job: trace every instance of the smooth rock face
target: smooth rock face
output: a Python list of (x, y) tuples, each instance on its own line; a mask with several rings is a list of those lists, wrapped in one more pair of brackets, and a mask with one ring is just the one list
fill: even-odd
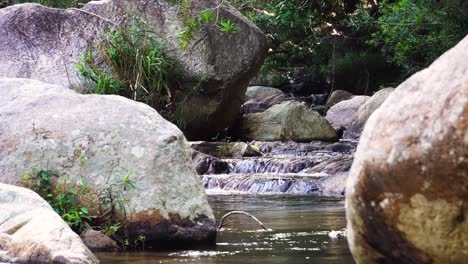
[(191, 161), (191, 150), (183, 134), (176, 126), (165, 120), (151, 107), (119, 96), (81, 95), (62, 87), (28, 79), (11, 79), (5, 78), (0, 80), (0, 182), (18, 185), (24, 172), (33, 168), (47, 168), (58, 172), (72, 181), (83, 178), (92, 189), (99, 190), (109, 187), (109, 183), (117, 183), (131, 172), (130, 180), (135, 181), (136, 189), (127, 190), (126, 195), (131, 209), (128, 232), (132, 236), (145, 235), (147, 245), (157, 246), (168, 241), (181, 244), (195, 242), (213, 243), (216, 234), (213, 214), (207, 202), (203, 188)]
[(342, 90), (337, 90), (333, 92), (328, 99), (327, 103), (325, 104), (329, 107), (331, 107), (338, 103), (342, 101), (351, 99), (354, 95), (352, 93)]
[[(223, 34), (217, 27), (207, 26), (195, 33), (191, 46), (185, 51), (177, 48), (179, 44), (178, 34), (185, 29), (175, 7), (170, 7), (166, 1), (138, 0), (105, 0), (90, 2), (83, 7), (82, 11), (53, 9), (34, 4), (25, 4), (12, 6), (0, 10), (0, 65), (0, 77), (29, 78), (80, 89), (85, 84), (77, 75), (75, 67), (80, 55), (84, 53), (92, 46), (97, 47), (104, 32), (115, 25), (125, 27), (129, 25), (134, 17), (146, 22), (147, 29), (158, 34), (162, 43), (172, 51), (168, 54), (175, 59), (178, 82), (182, 87), (182, 91), (201, 85), (201, 93), (193, 96), (186, 104), (184, 113), (187, 124), (186, 133), (190, 138), (210, 138), (230, 125), (239, 112), (241, 102), (250, 80), (256, 75), (266, 56), (267, 48), (267, 40), (264, 34), (251, 22), (226, 2), (216, 11), (220, 19), (228, 19), (235, 23), (237, 34)], [(219, 6), (219, 1), (209, 0), (205, 1), (191, 1), (193, 13)]]
[(356, 96), (350, 99), (342, 101), (338, 103), (333, 106), (328, 110), (325, 118), (329, 121), (333, 128), (337, 130), (341, 128), (347, 129), (351, 123), (353, 117), (362, 105), (364, 105), (366, 101), (371, 97), (368, 96)]
[(48, 203), (33, 191), (23, 188), (0, 183), (0, 262), (15, 263), (56, 263), (67, 264), (71, 263), (75, 264), (86, 263), (84, 264), (98, 263), (97, 259), (83, 243), (78, 235), (72, 231), (68, 225), (53, 210)]
[(369, 119), (362, 134), (347, 184), (346, 206), (348, 225), (348, 239), (351, 251), (358, 263), (465, 263), (468, 256), (468, 196), (467, 184), (468, 180), (468, 83), (468, 36), (455, 47), (444, 54), (428, 68), (414, 75), (398, 87), (385, 102)]
[(354, 115), (352, 119), (351, 123), (346, 130), (343, 135), (343, 139), (349, 139), (358, 140), (360, 137), (364, 127), (368, 119), (376, 109), (378, 109), (392, 92), (395, 88), (386, 88), (377, 92), (362, 105)]
[(276, 105), (261, 113), (250, 114), (243, 116), (241, 131), (243, 137), (249, 140), (272, 141), (278, 140), (285, 141), (283, 140), (303, 141), (320, 140), (331, 141), (335, 140), (337, 136), (336, 132), (331, 126), (326, 119), (316, 112), (309, 109), (303, 104), (295, 101), (289, 101)]
[(92, 228), (88, 228), (80, 234), (80, 237), (85, 245), (91, 250), (94, 252), (106, 252), (115, 251), (119, 250), (119, 247), (117, 243), (113, 240), (99, 231), (93, 230)]
[(247, 90), (245, 94), (244, 101), (255, 100), (255, 101), (259, 101), (271, 96), (278, 95), (283, 95), (284, 93), (280, 90), (276, 88), (261, 86), (252, 86), (247, 88)]

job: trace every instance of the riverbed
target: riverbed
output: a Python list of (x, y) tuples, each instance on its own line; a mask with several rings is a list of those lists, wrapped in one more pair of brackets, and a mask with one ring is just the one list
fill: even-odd
[(117, 263), (121, 264), (138, 263), (150, 264), (155, 263), (278, 263), (354, 263), (345, 238), (333, 238), (328, 235), (331, 230), (339, 230), (346, 226), (344, 203), (344, 198), (310, 196), (282, 195), (273, 195), (214, 193), (209, 193), (208, 199), (218, 221), (227, 211), (240, 210), (248, 212), (254, 215), (273, 231), (263, 231), (258, 224), (247, 217), (241, 216), (234, 216), (228, 219), (228, 223), (223, 230), (219, 232), (216, 247), (200, 250), (187, 250), (163, 252), (97, 253), (101, 263)]

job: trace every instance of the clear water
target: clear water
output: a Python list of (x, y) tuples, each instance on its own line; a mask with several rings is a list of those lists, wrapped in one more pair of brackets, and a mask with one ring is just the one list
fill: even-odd
[(217, 194), (209, 196), (209, 201), (218, 220), (228, 211), (237, 210), (243, 210), (254, 215), (273, 231), (259, 231), (259, 226), (249, 218), (242, 216), (234, 216), (228, 219), (229, 225), (219, 233), (216, 247), (202, 250), (162, 252), (101, 253), (97, 255), (102, 263), (143, 263), (147, 264), (158, 263), (280, 263), (354, 263), (349, 251), (346, 239), (333, 239), (328, 236), (329, 230), (338, 230), (346, 226), (343, 198), (304, 196), (239, 194), (225, 195)]

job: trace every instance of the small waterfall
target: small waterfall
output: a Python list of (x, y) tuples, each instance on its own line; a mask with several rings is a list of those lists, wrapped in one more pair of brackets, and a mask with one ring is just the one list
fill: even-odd
[(342, 195), (344, 191), (344, 182), (351, 166), (356, 145), (351, 143), (337, 143), (315, 142), (308, 143), (280, 142), (255, 142), (251, 144), (259, 148), (263, 155), (259, 157), (229, 158), (216, 157), (221, 161), (229, 165), (229, 171), (209, 172), (201, 175), (204, 186), (207, 190), (231, 192), (266, 193), (304, 194), (323, 195)]

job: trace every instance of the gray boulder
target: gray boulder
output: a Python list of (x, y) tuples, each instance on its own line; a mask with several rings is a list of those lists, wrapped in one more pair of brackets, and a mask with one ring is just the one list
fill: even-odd
[(219, 28), (212, 26), (204, 26), (195, 33), (190, 47), (186, 50), (177, 49), (179, 42), (178, 35), (184, 28), (177, 6), (171, 7), (167, 1), (137, 0), (108, 0), (104, 1), (92, 1), (79, 10), (75, 9), (64, 10), (48, 8), (35, 4), (25, 4), (8, 7), (0, 10), (0, 65), (0, 77), (29, 78), (79, 89), (86, 85), (78, 76), (75, 67), (80, 55), (92, 47), (97, 47), (103, 35), (109, 28), (129, 26), (134, 16), (145, 22), (146, 29), (158, 34), (166, 47), (172, 51), (168, 54), (175, 59), (178, 82), (181, 87), (180, 91), (190, 90), (199, 85), (201, 93), (193, 94), (186, 103), (183, 114), (187, 123), (186, 130), (187, 136), (191, 138), (210, 138), (231, 124), (239, 111), (242, 100), (250, 80), (256, 75), (266, 56), (267, 40), (264, 34), (251, 22), (226, 2), (221, 5), (216, 0), (198, 1), (190, 1), (193, 13), (215, 8), (220, 20), (231, 20), (236, 25), (237, 33), (227, 34), (220, 32)]
[(336, 132), (326, 119), (316, 112), (307, 108), (304, 104), (293, 101), (289, 101), (275, 105), (263, 112), (245, 115), (242, 120), (241, 129), (241, 133), (242, 137), (248, 140), (273, 141), (279, 140), (286, 141), (284, 140), (303, 141), (320, 140), (331, 141), (336, 140), (337, 136)]
[(109, 237), (105, 235), (100, 231), (94, 230), (90, 227), (87, 227), (80, 235), (80, 237), (85, 245), (91, 250), (94, 252), (107, 252), (118, 251), (119, 247), (117, 243)]
[(386, 99), (392, 92), (395, 88), (385, 88), (377, 92), (368, 100), (360, 107), (353, 117), (351, 123), (346, 130), (343, 135), (344, 140), (345, 139), (358, 140), (360, 137), (364, 127), (368, 119), (376, 109), (377, 109), (383, 104)]
[(328, 99), (326, 105), (329, 107), (331, 107), (338, 103), (342, 101), (351, 99), (354, 95), (352, 93), (342, 90), (337, 90), (333, 92)]
[(251, 99), (243, 104), (241, 107), (241, 114), (245, 115), (246, 114), (257, 113), (262, 112), (274, 105), (279, 104), (286, 101), (290, 101), (294, 99), (293, 98), (288, 96), (283, 93), (275, 95), (272, 95), (260, 100)]
[(255, 101), (260, 101), (268, 97), (274, 96), (277, 95), (284, 95), (284, 93), (280, 90), (276, 88), (261, 86), (252, 86), (247, 88), (247, 90), (245, 94), (244, 101), (254, 100)]
[(90, 264), (99, 262), (89, 249), (85, 246), (80, 238), (54, 211), (46, 201), (33, 191), (23, 188), (0, 183), (0, 262), (15, 263), (41, 263), (46, 264), (50, 263), (71, 264)]
[(341, 128), (347, 129), (351, 123), (354, 116), (361, 106), (365, 104), (365, 102), (371, 97), (367, 96), (355, 96), (348, 100), (344, 100), (336, 104), (329, 109), (326, 114), (325, 118), (329, 121), (333, 128), (337, 130)]
[(465, 37), (459, 44), (444, 54), (425, 70), (420, 71), (398, 86), (381, 107), (375, 111), (369, 119), (364, 129), (349, 176), (346, 189), (346, 210), (348, 230), (348, 240), (351, 251), (357, 263), (465, 263), (468, 257), (468, 191), (467, 187), (468, 177), (468, 37)]
[(100, 191), (113, 183), (117, 183), (130, 173), (130, 179), (135, 182), (136, 189), (128, 189), (125, 194), (129, 201), (127, 210), (128, 232), (131, 237), (145, 234), (147, 246), (170, 242), (182, 244), (187, 243), (212, 243), (216, 235), (214, 217), (206, 199), (205, 193), (191, 160), (191, 150), (183, 134), (176, 126), (165, 120), (151, 107), (119, 96), (81, 95), (63, 87), (28, 79), (16, 79), (2, 78), (0, 82), (0, 152), (0, 182), (18, 185), (23, 174), (31, 168), (45, 168), (59, 172), (70, 181), (85, 180), (93, 190)]

